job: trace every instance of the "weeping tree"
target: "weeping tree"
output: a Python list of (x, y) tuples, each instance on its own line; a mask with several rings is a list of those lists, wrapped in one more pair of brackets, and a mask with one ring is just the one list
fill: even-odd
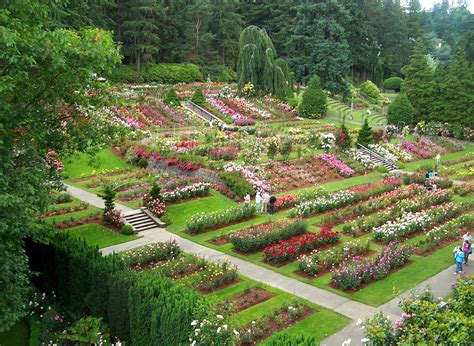
[(272, 42), (265, 29), (254, 26), (250, 26), (242, 31), (239, 41), (239, 58), (237, 70), (238, 76), (239, 89), (242, 89), (246, 83), (252, 83), (257, 92), (263, 94), (273, 94), (279, 96), (284, 96), (285, 89), (289, 87), (289, 71), (287, 63), (282, 59), (278, 59), (276, 51)]

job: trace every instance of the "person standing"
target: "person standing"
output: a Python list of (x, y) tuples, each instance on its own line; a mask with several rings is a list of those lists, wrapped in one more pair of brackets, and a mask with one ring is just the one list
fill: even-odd
[(472, 237), (470, 233), (471, 232), (468, 232), (464, 234), (462, 238), (463, 241), (467, 241), (466, 240), (471, 244), (472, 244)]
[(262, 196), (263, 202), (263, 212), (267, 212), (268, 210), (268, 206), (270, 197), (269, 193), (265, 191)]
[(250, 197), (249, 193), (247, 193), (244, 198), (245, 203), (249, 203), (251, 198)]
[(437, 168), (440, 164), (441, 157), (439, 153), (438, 153), (435, 158), (436, 162), (436, 166)]
[(275, 211), (275, 209), (276, 197), (272, 195), (269, 199), (268, 210), (269, 215), (274, 215)]
[(458, 274), (462, 273), (462, 267), (464, 260), (464, 252), (459, 248), (455, 256), (456, 266), (456, 272), (453, 274)]
[(469, 255), (472, 253), (472, 248), (470, 242), (467, 240), (465, 240), (463, 244), (463, 248), (462, 248), (464, 255), (464, 264), (467, 265)]
[(255, 199), (256, 203), (256, 212), (259, 213), (261, 212), (262, 204), (262, 197), (260, 193), (260, 191), (257, 191)]

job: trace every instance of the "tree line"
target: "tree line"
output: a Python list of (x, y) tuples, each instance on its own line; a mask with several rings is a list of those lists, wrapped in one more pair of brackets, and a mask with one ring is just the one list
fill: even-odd
[(467, 10), (467, 0), (462, 0), (452, 6), (448, 0), (443, 0), (430, 10), (422, 10), (419, 0), (408, 0), (405, 6), (398, 0), (77, 0), (57, 3), (51, 14), (57, 27), (78, 28), (88, 25), (114, 31), (115, 40), (121, 42), (125, 63), (135, 64), (138, 70), (147, 62), (166, 63), (192, 62), (201, 65), (224, 65), (236, 70), (238, 62), (240, 33), (246, 27), (252, 25), (265, 29), (270, 37), (279, 56), (288, 62), (296, 81), (306, 83), (312, 74), (318, 74), (326, 88), (332, 91), (342, 91), (344, 85), (339, 79), (348, 76), (362, 80), (370, 79), (379, 84), (387, 77), (400, 75), (402, 67), (407, 64), (417, 38), (425, 38), (426, 52), (433, 60), (447, 66), (452, 61), (456, 48), (463, 47), (470, 62), (474, 60), (474, 16)]

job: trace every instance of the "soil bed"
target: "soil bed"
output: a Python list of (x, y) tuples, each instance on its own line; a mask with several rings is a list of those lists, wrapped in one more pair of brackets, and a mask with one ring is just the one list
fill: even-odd
[(241, 282), (241, 280), (237, 278), (237, 279), (234, 280), (228, 283), (223, 284), (211, 290), (204, 290), (199, 288), (195, 288), (198, 292), (204, 295), (207, 295), (223, 289)]
[(245, 291), (232, 296), (227, 299), (223, 302), (218, 305), (219, 308), (225, 309), (228, 304), (233, 304), (232, 313), (236, 313), (246, 309), (252, 306), (256, 305), (276, 296), (272, 293), (264, 289), (258, 287), (254, 287)]

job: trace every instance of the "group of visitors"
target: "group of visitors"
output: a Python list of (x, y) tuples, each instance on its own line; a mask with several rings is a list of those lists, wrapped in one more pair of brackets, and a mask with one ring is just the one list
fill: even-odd
[(436, 190), (436, 186), (435, 181), (438, 177), (438, 172), (435, 170), (430, 170), (426, 173), (425, 177), (425, 181), (424, 186), (425, 191), (432, 191)]
[(456, 270), (454, 274), (458, 274), (462, 273), (463, 269), (462, 267), (464, 263), (464, 265), (468, 265), (468, 258), (471, 253), (472, 255), (472, 249), (471, 245), (472, 241), (472, 237), (470, 233), (468, 232), (462, 237), (463, 243), (459, 246), (455, 246), (453, 253), (456, 265)]
[[(263, 193), (259, 192), (258, 190), (255, 197), (256, 207), (256, 212), (259, 213), (265, 212), (269, 214), (270, 215), (274, 215), (275, 211), (275, 206), (276, 200), (277, 200), (275, 196), (270, 196), (269, 192), (263, 191)], [(245, 197), (245, 202), (249, 202), (250, 200), (250, 196), (248, 193)]]

